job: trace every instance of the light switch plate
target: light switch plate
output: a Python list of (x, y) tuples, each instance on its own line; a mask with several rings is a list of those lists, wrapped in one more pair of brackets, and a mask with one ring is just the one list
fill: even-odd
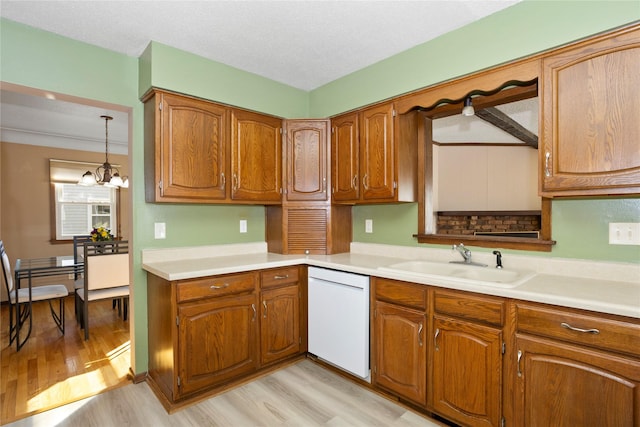
[(609, 223), (609, 244), (622, 245), (640, 245), (640, 223)]
[(165, 239), (166, 237), (166, 223), (154, 223), (154, 233), (155, 239)]
[(247, 220), (245, 219), (241, 219), (239, 222), (239, 228), (240, 233), (247, 233)]
[(373, 220), (371, 219), (365, 219), (365, 233), (373, 233)]

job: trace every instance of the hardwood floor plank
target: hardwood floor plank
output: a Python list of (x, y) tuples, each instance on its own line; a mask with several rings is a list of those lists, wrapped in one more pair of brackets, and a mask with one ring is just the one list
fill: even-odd
[(0, 401), (0, 425), (14, 420), (99, 393), (128, 383), (130, 361), (129, 322), (124, 322), (112, 308), (110, 300), (94, 302), (90, 304), (90, 340), (84, 341), (84, 332), (76, 322), (74, 311), (74, 296), (69, 296), (65, 301), (66, 330), (63, 336), (52, 321), (48, 304), (38, 303), (33, 305), (33, 330), (31, 336), (20, 352), (16, 353), (15, 343), (9, 347), (8, 320), (8, 305), (3, 304), (0, 315), (0, 341), (3, 347), (0, 356)]

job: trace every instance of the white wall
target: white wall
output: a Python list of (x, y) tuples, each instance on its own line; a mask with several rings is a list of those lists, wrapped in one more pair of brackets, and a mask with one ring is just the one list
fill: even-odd
[(537, 190), (537, 150), (529, 147), (480, 145), (476, 146), (448, 146), (444, 144), (434, 147), (434, 164), (434, 180), (437, 191), (435, 211), (479, 210), (483, 211), (504, 210), (539, 210), (541, 205)]

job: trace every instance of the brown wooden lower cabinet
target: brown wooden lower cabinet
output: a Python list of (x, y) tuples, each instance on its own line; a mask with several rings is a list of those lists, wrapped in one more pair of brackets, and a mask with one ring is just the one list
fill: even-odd
[(299, 286), (296, 284), (280, 288), (262, 291), (261, 348), (261, 363), (265, 365), (299, 353), (301, 348), (300, 325), (300, 297)]
[(517, 371), (516, 426), (545, 426), (572, 427), (576, 426), (627, 427), (640, 427), (640, 361), (630, 359), (609, 353), (589, 350), (572, 345), (541, 338), (519, 335), (516, 342), (518, 351)]
[(426, 404), (427, 358), (427, 286), (380, 278), (373, 278), (373, 294), (372, 361), (372, 379), (375, 386), (381, 387), (401, 397), (423, 406)]
[(502, 377), (502, 330), (470, 322), (435, 315), (434, 320), (433, 358), (431, 379), (433, 385), (432, 410), (452, 420), (470, 426), (500, 426), (502, 418), (502, 395), (501, 391)]
[(201, 302), (178, 305), (178, 348), (179, 396), (186, 395), (235, 377), (254, 371), (258, 367), (257, 337), (257, 316), (256, 312), (257, 298), (255, 292), (247, 295), (215, 298)]
[(418, 404), (424, 405), (426, 397), (426, 317), (424, 312), (378, 301), (375, 304), (375, 321), (374, 330), (376, 346), (375, 353), (374, 376), (374, 383)]
[(148, 380), (168, 410), (185, 401), (253, 374), (264, 368), (269, 369), (281, 361), (302, 354), (306, 349), (306, 326), (301, 317), (305, 312), (301, 295), (306, 295), (301, 288), (307, 281), (298, 279), (304, 267), (295, 266), (283, 268), (173, 281), (169, 281), (148, 273), (148, 293), (149, 361)]

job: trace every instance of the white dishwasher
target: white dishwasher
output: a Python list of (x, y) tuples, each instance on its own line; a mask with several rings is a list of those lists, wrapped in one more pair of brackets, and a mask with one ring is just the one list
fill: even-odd
[(369, 276), (315, 267), (308, 267), (308, 351), (322, 360), (369, 381)]

